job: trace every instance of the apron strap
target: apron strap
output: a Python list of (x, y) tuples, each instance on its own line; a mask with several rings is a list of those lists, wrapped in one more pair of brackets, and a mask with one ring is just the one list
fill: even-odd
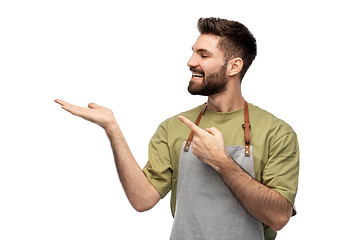
[[(249, 117), (248, 103), (245, 100), (244, 117), (244, 124), (242, 125), (244, 129), (245, 149), (245, 155), (246, 157), (250, 156), (250, 143), (251, 139), (250, 126), (251, 128)], [(196, 132), (192, 131), (191, 132), (186, 142), (185, 146), (183, 150), (187, 153), (189, 149), (195, 133)], [(207, 106), (206, 103), (204, 108), (198, 116), (195, 122), (195, 125), (199, 125), (201, 118), (205, 112)]]
[[(192, 141), (195, 134), (194, 130), (193, 132), (192, 130), (189, 136), (185, 145), (184, 150), (186, 152), (188, 152), (190, 146)], [(207, 108), (207, 104), (205, 102), (205, 106), (201, 112), (198, 116), (195, 122), (195, 126), (196, 125), (198, 126), (200, 122), (201, 118), (205, 112), (206, 108)]]
[(244, 122), (243, 126), (244, 130), (245, 150), (245, 155), (246, 157), (250, 156), (250, 146), (251, 136), (250, 129), (251, 127), (249, 117), (248, 103), (246, 102), (245, 101), (244, 118)]

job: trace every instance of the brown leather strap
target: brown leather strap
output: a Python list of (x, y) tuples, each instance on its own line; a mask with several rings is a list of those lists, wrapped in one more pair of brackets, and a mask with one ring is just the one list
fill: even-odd
[(245, 156), (250, 156), (250, 143), (251, 139), (250, 126), (251, 128), (249, 117), (248, 103), (246, 102), (245, 101), (244, 116), (244, 122), (243, 126), (244, 130), (245, 150)]
[[(184, 151), (188, 152), (190, 146), (192, 141), (195, 134), (194, 130), (193, 132), (192, 130), (188, 138), (184, 148)], [(205, 106), (201, 112), (198, 116), (195, 122), (195, 126), (196, 125), (198, 126), (200, 122), (201, 118), (205, 112), (206, 108), (207, 108), (207, 104), (205, 104)]]
[[(245, 156), (250, 156), (250, 143), (251, 139), (250, 126), (251, 128), (249, 117), (248, 103), (246, 102), (245, 101), (244, 114), (244, 124), (242, 125), (244, 129), (245, 149)], [(189, 149), (192, 141), (195, 134), (195, 132), (191, 131), (184, 148), (183, 150), (187, 152), (188, 152)], [(201, 118), (205, 112), (207, 106), (206, 103), (204, 108), (198, 116), (195, 122), (196, 125), (198, 126), (200, 122)]]

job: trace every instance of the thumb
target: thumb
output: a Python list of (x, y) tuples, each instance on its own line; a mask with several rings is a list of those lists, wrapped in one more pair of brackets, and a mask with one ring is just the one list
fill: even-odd
[(101, 107), (95, 103), (91, 103), (87, 105), (89, 106), (88, 107), (91, 109), (96, 109)]
[(217, 128), (213, 127), (209, 128), (207, 128), (206, 131), (212, 135), (214, 136), (217, 135), (221, 134), (221, 133)]

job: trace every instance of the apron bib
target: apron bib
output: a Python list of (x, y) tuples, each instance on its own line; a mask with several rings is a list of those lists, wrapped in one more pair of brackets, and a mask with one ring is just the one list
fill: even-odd
[[(241, 204), (228, 187), (217, 172), (210, 166), (204, 163), (192, 153), (191, 137), (183, 145), (184, 150), (181, 151), (179, 161), (176, 208), (171, 236), (170, 240), (191, 240), (195, 239), (210, 240), (263, 240), (264, 238), (262, 223), (251, 215)], [(227, 153), (250, 175), (254, 178), (255, 176), (252, 148), (247, 141), (246, 146), (226, 146)], [(198, 125), (201, 117), (205, 110), (205, 107), (195, 123)], [(248, 111), (246, 102), (246, 107), (245, 111)]]

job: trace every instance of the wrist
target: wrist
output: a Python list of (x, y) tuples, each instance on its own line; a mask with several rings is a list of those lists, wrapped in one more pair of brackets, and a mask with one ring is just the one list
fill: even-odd
[(108, 136), (114, 134), (119, 131), (120, 131), (120, 129), (115, 119), (110, 123), (108, 123), (105, 127), (104, 125), (104, 129), (106, 133)]
[(233, 160), (227, 152), (225, 151), (224, 153), (218, 156), (218, 161), (215, 162), (217, 163), (213, 165), (215, 166), (211, 166), (219, 173), (226, 171), (224, 172), (226, 172), (228, 168), (231, 167)]

